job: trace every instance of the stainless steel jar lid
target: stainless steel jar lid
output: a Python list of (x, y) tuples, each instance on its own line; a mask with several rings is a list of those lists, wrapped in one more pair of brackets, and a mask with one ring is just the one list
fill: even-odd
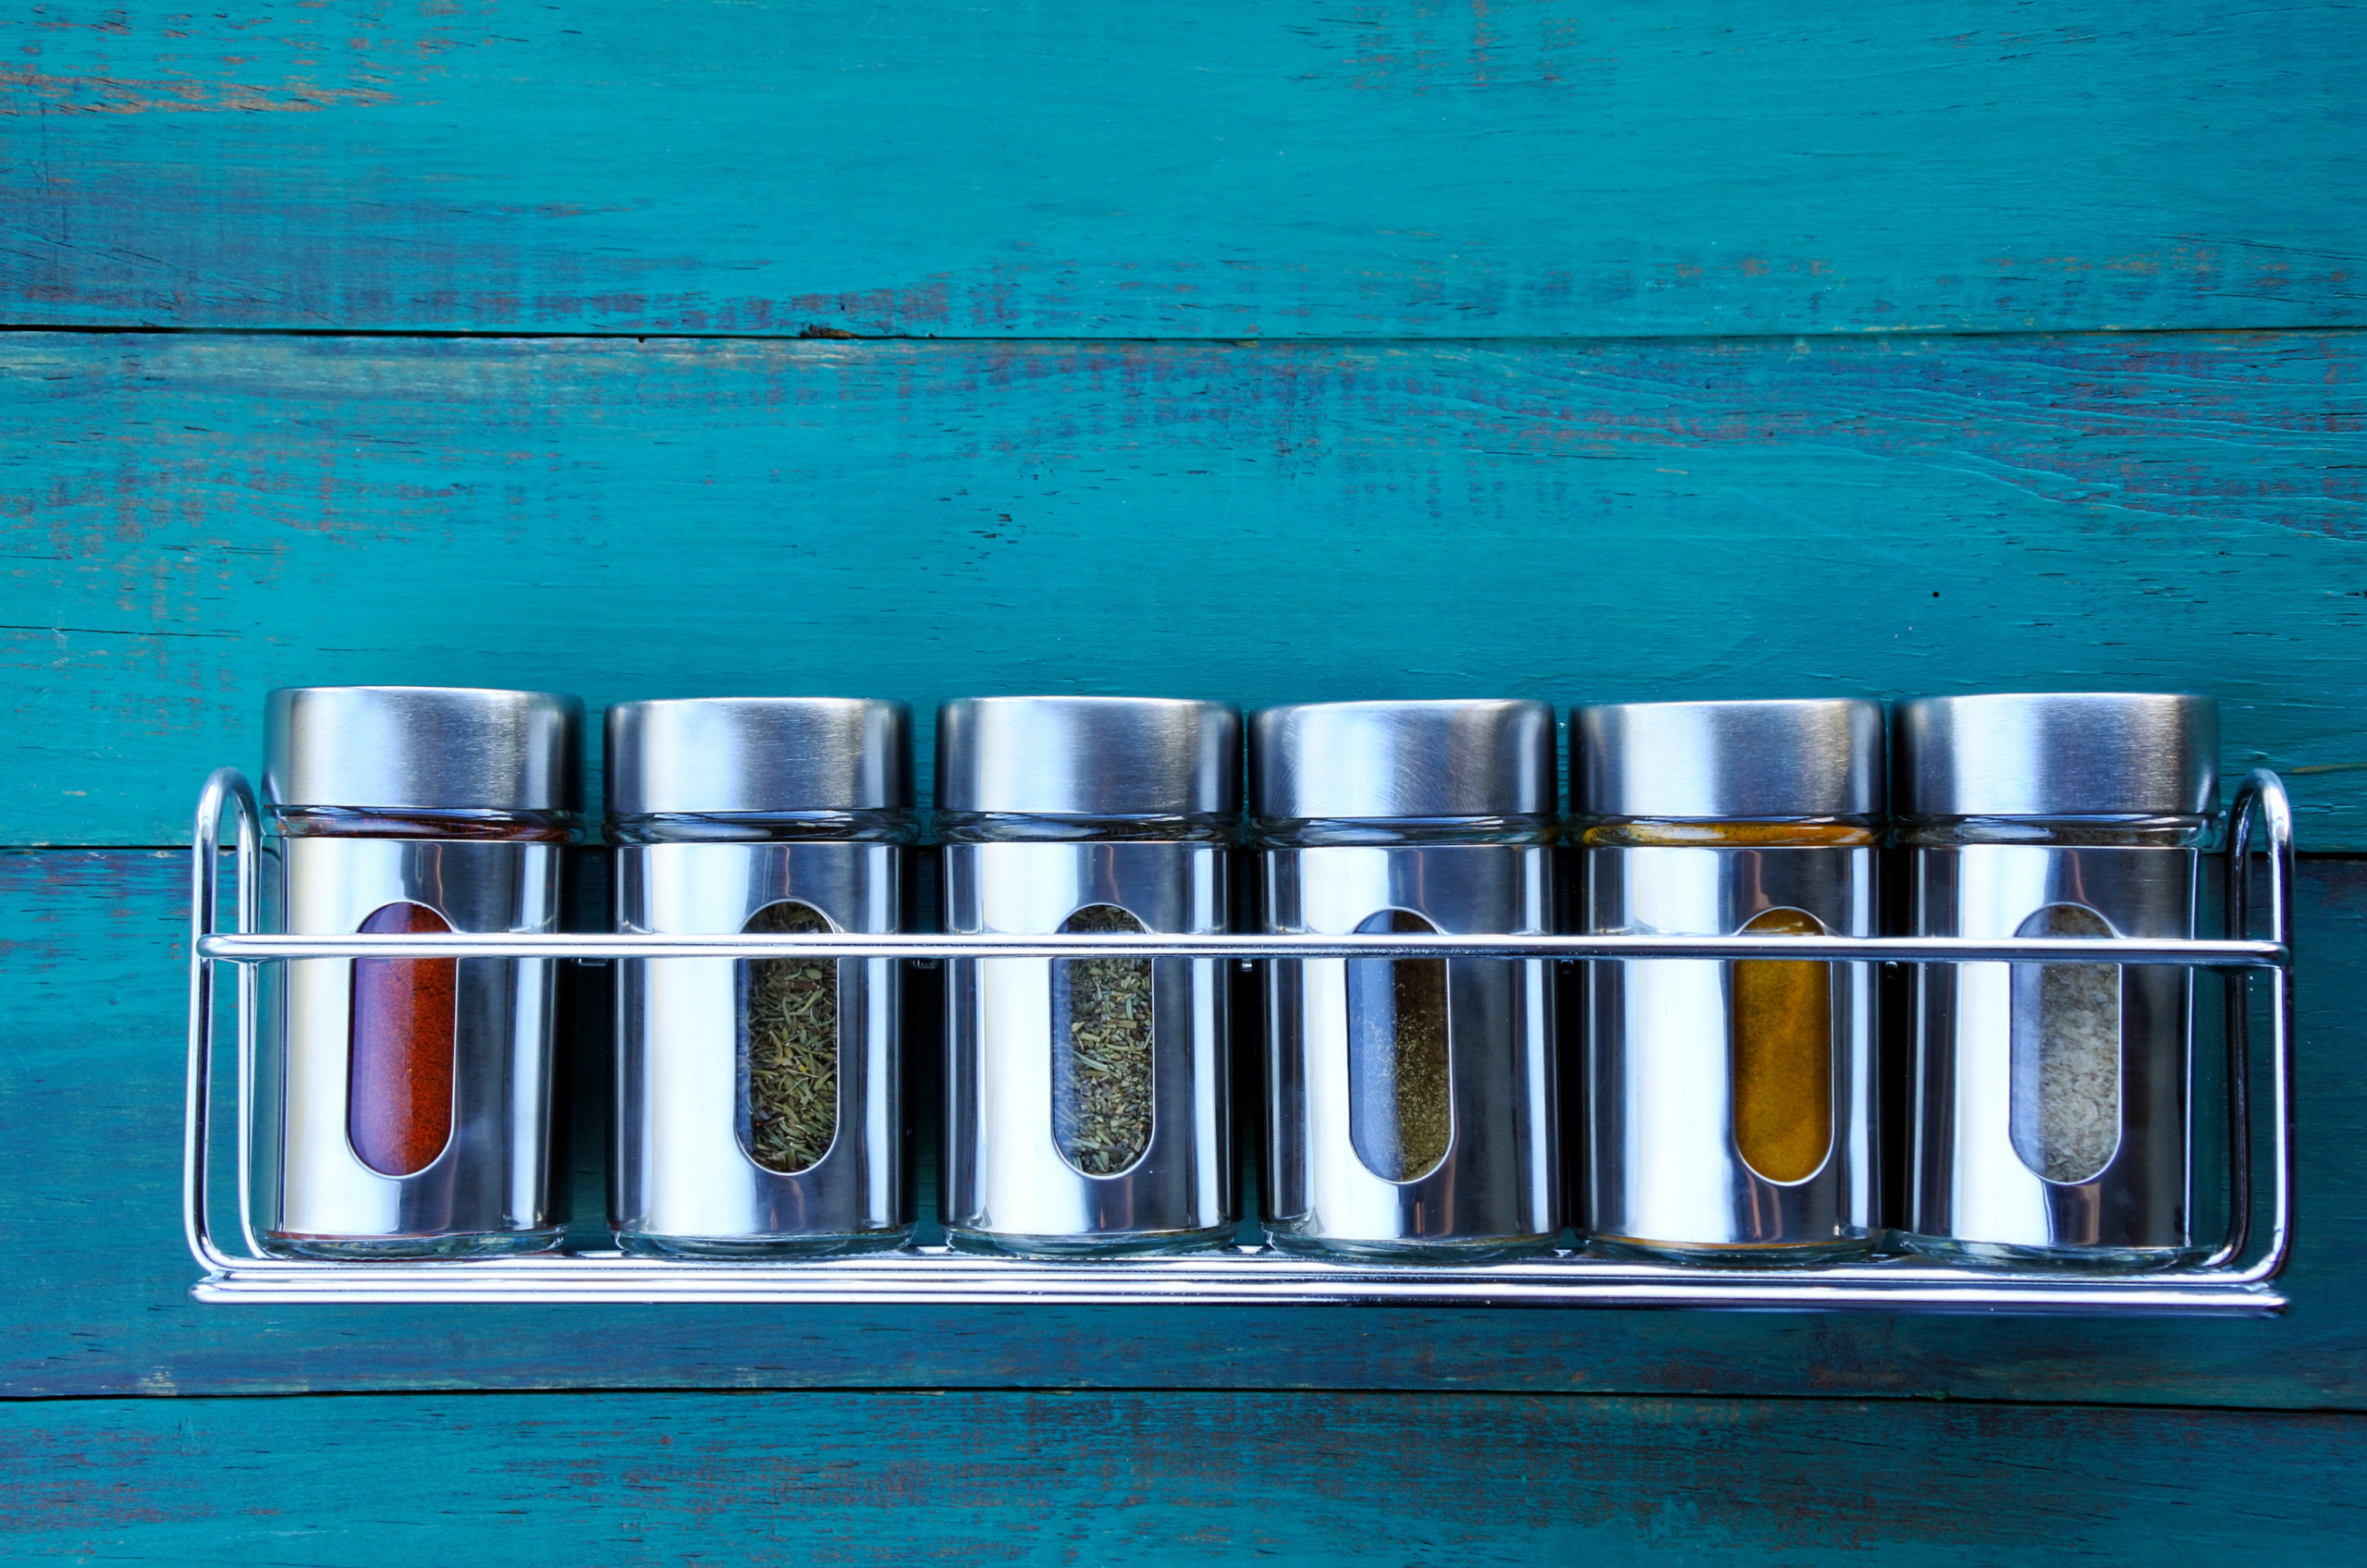
[(1068, 815), (1230, 815), (1238, 812), (1240, 797), (1241, 723), (1238, 709), (1221, 703), (1147, 698), (1046, 696), (972, 698), (945, 703), (938, 711), (936, 802), (941, 811)]
[(489, 689), (392, 686), (279, 688), (266, 694), (264, 799), (273, 805), (464, 810), (569, 811), (577, 808), (581, 787), (579, 698), (558, 693)]
[(607, 809), (612, 815), (769, 813), (903, 809), (913, 804), (910, 708), (901, 702), (848, 698), (729, 697), (642, 701), (615, 704), (606, 714)]
[(1605, 704), (1576, 707), (1571, 713), (1573, 810), (1581, 816), (1712, 821), (1871, 815), (1883, 809), (1883, 717), (1880, 704), (1859, 698)]
[(1552, 813), (1556, 804), (1554, 715), (1550, 704), (1526, 700), (1447, 700), (1302, 704), (1264, 709), (1252, 717), (1250, 737), (1250, 794), (1253, 815), (1265, 820), (1442, 818), (1541, 815)]
[(1925, 698), (1901, 703), (1896, 709), (1896, 786), (1900, 814), (1917, 817), (2141, 815), (2205, 815), (2217, 811), (2218, 710), (2208, 696), (2154, 693), (2038, 693)]

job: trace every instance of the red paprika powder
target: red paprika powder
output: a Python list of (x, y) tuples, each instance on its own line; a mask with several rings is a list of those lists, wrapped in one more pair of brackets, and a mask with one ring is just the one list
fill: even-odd
[[(411, 1176), (434, 1163), (449, 1141), (452, 1127), (457, 986), (457, 959), (355, 959), (351, 985), (350, 1062), (348, 1084), (348, 1133), (356, 1156), (371, 1169), (387, 1176)], [(398, 901), (374, 910), (359, 926), (363, 935), (447, 933), (452, 928), (442, 915), (422, 904)]]

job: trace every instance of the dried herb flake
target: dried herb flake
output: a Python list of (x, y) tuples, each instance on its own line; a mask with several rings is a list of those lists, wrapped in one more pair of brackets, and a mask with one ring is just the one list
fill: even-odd
[[(1065, 998), (1066, 1039), (1058, 1042), (1054, 1065), (1054, 1133), (1062, 1154), (1076, 1168), (1091, 1175), (1111, 1175), (1135, 1163), (1147, 1148), (1152, 1126), (1153, 1000), (1152, 961), (1133, 959), (1059, 960), (1057, 988)], [(1139, 933), (1147, 928), (1128, 913), (1108, 904), (1078, 911), (1061, 927), (1070, 932)]]
[[(783, 1174), (803, 1171), (819, 1161), (834, 1139), (837, 1122), (839, 1031), (836, 960), (792, 958), (748, 961), (744, 996), (749, 1148), (757, 1164)], [(780, 901), (758, 912), (743, 928), (750, 933), (814, 933), (830, 928), (819, 913), (804, 904)]]

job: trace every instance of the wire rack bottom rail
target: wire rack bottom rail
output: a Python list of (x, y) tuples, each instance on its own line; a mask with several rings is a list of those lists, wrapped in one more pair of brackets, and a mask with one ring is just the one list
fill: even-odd
[(1568, 1256), (1478, 1266), (1409, 1268), (1306, 1259), (1263, 1249), (1232, 1248), (1187, 1256), (1105, 1263), (1036, 1262), (922, 1248), (865, 1257), (767, 1264), (675, 1262), (598, 1253), (414, 1264), (239, 1263), (193, 1287), (202, 1302), (297, 1303), (980, 1305), (1382, 1305), (1445, 1306), (1573, 1306), (2263, 1316), (2282, 1310), (2286, 1300), (2270, 1286), (2199, 1274), (2111, 1277), (1981, 1272), (1901, 1261), (1810, 1268), (1659, 1267)]

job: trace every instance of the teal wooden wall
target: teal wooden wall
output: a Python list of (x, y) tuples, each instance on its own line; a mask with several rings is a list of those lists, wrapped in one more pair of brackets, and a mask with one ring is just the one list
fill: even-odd
[[(1733, 1561), (2320, 1562), (2357, 1552), (2367, 1438), (2367, 806), (2366, 21), (2345, 6), (1898, 4), (1815, 13), (1763, 0), (933, 4), (261, 0), (227, 11), (62, 2), (0, 11), (0, 1560), (629, 1562)], [(612, 699), (735, 691), (1148, 691), (1242, 700), (1476, 693), (1568, 700), (2121, 685), (2200, 687), (2226, 702), (2226, 764), (2287, 769), (2302, 815), (2304, 1224), (2289, 1315), (2270, 1322), (1331, 1309), (197, 1308), (176, 1231), (180, 835), (204, 770), (255, 763), (261, 692), (300, 680), (532, 683)]]

